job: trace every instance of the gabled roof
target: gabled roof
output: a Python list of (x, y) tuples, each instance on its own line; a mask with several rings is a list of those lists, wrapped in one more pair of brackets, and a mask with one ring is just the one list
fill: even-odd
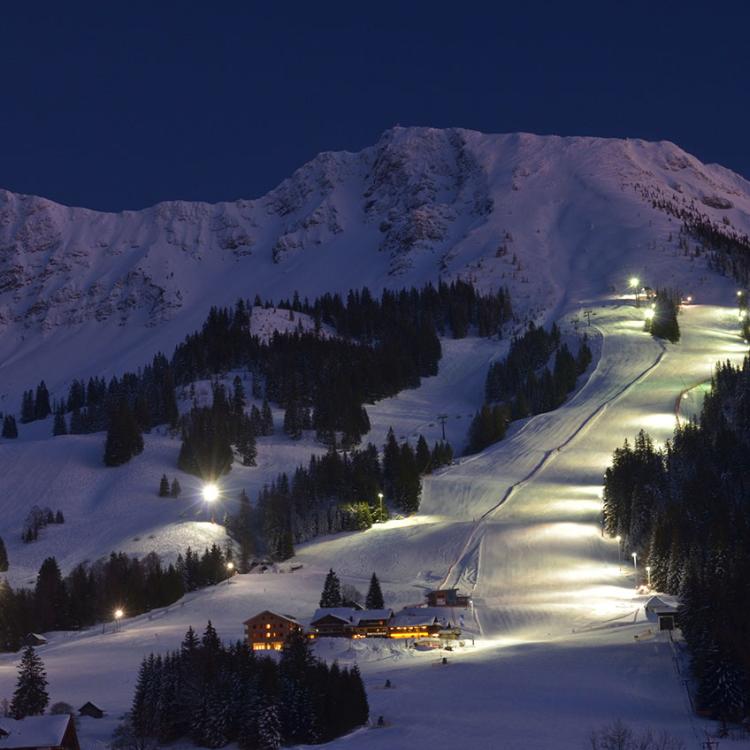
[(414, 626), (439, 625), (444, 628), (452, 625), (450, 618), (446, 617), (445, 607), (406, 607), (395, 613), (390, 624), (395, 627)]
[(69, 724), (73, 720), (69, 714), (56, 715), (31, 716), (21, 720), (17, 720), (0, 717), (0, 729), (5, 731), (0, 733), (0, 749), (40, 748), (56, 747), (61, 745)]
[(311, 620), (312, 625), (327, 617), (332, 617), (346, 624), (353, 625), (359, 625), (361, 621), (382, 620), (389, 620), (393, 613), (391, 609), (365, 610), (358, 610), (353, 608), (341, 607), (335, 608), (320, 608), (316, 610)]
[(652, 596), (646, 603), (644, 606), (647, 612), (652, 612), (656, 614), (661, 613), (676, 613), (678, 609), (676, 605), (665, 602), (659, 596)]
[(345, 623), (350, 624), (354, 622), (354, 618), (360, 611), (353, 608), (343, 607), (331, 607), (327, 608), (318, 608), (315, 612), (310, 623), (312, 624), (326, 617), (332, 617)]
[(294, 617), (290, 615), (285, 614), (281, 614), (270, 610), (264, 610), (243, 622), (244, 625), (264, 615), (269, 615), (280, 618), (285, 619), (294, 623), (299, 624), (298, 620)]
[(385, 609), (374, 609), (368, 610), (366, 609), (356, 612), (355, 621), (358, 624), (363, 621), (382, 620), (389, 620), (393, 614), (393, 610), (384, 608)]
[(88, 707), (93, 707), (93, 708), (103, 712), (103, 709), (92, 701), (87, 701), (87, 702), (83, 704), (79, 710), (80, 711)]

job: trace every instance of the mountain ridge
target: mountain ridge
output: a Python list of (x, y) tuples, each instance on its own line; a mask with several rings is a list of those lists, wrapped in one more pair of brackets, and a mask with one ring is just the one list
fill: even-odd
[[(110, 371), (139, 365), (158, 349), (167, 349), (200, 324), (210, 306), (257, 294), (266, 299), (331, 292), (367, 285), (374, 291), (460, 277), (484, 287), (509, 286), (519, 315), (537, 317), (568, 299), (582, 298), (618, 285), (628, 273), (647, 274), (654, 285), (672, 281), (667, 256), (676, 254), (677, 224), (650, 204), (646, 194), (655, 192), (696, 203), (715, 220), (727, 219), (744, 232), (750, 230), (750, 182), (723, 167), (704, 164), (672, 143), (575, 136), (541, 136), (525, 133), (490, 135), (459, 128), (396, 127), (384, 132), (376, 143), (358, 152), (321, 152), (260, 198), (218, 203), (167, 201), (142, 210), (111, 213), (66, 206), (41, 198), (0, 191), (0, 356), (1, 398), (27, 388), (41, 358), (92, 360), (83, 368)], [(79, 373), (63, 367), (60, 382)], [(612, 242), (621, 248), (613, 264)]]

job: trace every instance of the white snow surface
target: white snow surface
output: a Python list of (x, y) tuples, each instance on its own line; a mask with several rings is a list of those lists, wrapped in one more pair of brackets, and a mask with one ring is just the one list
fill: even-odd
[[(750, 185), (722, 167), (703, 165), (671, 143), (507, 135), (416, 128), (388, 131), (375, 146), (357, 154), (322, 154), (262, 199), (217, 205), (173, 203), (116, 215), (64, 208), (37, 198), (0, 195), (0, 233), (4, 273), (0, 279), (0, 374), (3, 408), (16, 410), (20, 392), (44, 378), (58, 397), (73, 376), (106, 375), (137, 366), (199, 326), (209, 306), (246, 298), (309, 295), (368, 284), (373, 290), (462, 275), (489, 289), (507, 283), (520, 316), (558, 321), (567, 337), (584, 330), (583, 311), (590, 311), (595, 360), (571, 398), (559, 410), (515, 423), (504, 441), (425, 479), (420, 514), (308, 543), (278, 572), (236, 576), (224, 585), (189, 594), (174, 606), (123, 622), (119, 632), (100, 627), (77, 633), (53, 633), (39, 650), (49, 673), (51, 698), (77, 705), (95, 699), (109, 718), (80, 722), (84, 748), (100, 748), (131, 699), (138, 664), (143, 655), (176, 647), (189, 625), (201, 630), (210, 617), (224, 639), (241, 638), (243, 621), (266, 608), (309, 620), (330, 566), (363, 592), (376, 570), (389, 608), (419, 605), (427, 589), (452, 584), (473, 596), (473, 608), (452, 612), (454, 621), (464, 614), (465, 646), (449, 654), (446, 666), (435, 652), (418, 653), (399, 642), (322, 640), (315, 646), (322, 657), (361, 665), (374, 718), (385, 716), (385, 729), (365, 729), (331, 744), (336, 748), (584, 748), (591, 729), (619, 717), (635, 728), (667, 729), (695, 748), (713, 726), (692, 716), (669, 642), (656, 635), (642, 608), (649, 595), (636, 593), (632, 565), (618, 565), (617, 545), (600, 534), (602, 476), (615, 447), (644, 427), (660, 443), (671, 435), (679, 408), (684, 418), (698, 411), (706, 379), (718, 359), (740, 360), (748, 349), (739, 337), (733, 285), (676, 249), (678, 223), (648, 205), (637, 185), (697, 202), (714, 195), (732, 202), (732, 209), (700, 209), (747, 232), (750, 226)], [(19, 441), (0, 441), (0, 534), (8, 544), (13, 585), (30, 582), (44, 557), (54, 554), (67, 572), (75, 563), (121, 549), (141, 554), (153, 548), (168, 557), (189, 543), (197, 547), (223, 538), (223, 528), (209, 522), (198, 501), (198, 486), (174, 469), (180, 440), (158, 431), (146, 436), (145, 453), (119, 469), (102, 468), (103, 435), (52, 437), (50, 420), (22, 427)], [(374, 430), (366, 437), (380, 444), (391, 424), (399, 437), (439, 439), (438, 413), (448, 414), (447, 438), (460, 447), (471, 415), (482, 402), (486, 365), (506, 352), (505, 340), (446, 340), (439, 373), (416, 389), (367, 407)], [(659, 343), (643, 332), (643, 312), (623, 293), (632, 274), (652, 286), (677, 286), (696, 299), (681, 315), (682, 340), (676, 345)], [(278, 434), (259, 440), (259, 467), (233, 469), (221, 487), (228, 498), (245, 486), (252, 497), (269, 478), (306, 460), (316, 447), (309, 436), (297, 444), (279, 435), (281, 412), (274, 412)], [(20, 544), (20, 524), (32, 503), (63, 509), (67, 524), (47, 527), (33, 545)], [(0, 698), (12, 694), (17, 655), (0, 655)], [(177, 501), (155, 497), (160, 475), (179, 476), (184, 495)], [(283, 323), (284, 312), (270, 310), (256, 318), (269, 331)]]
[[(703, 732), (715, 728), (691, 715), (669, 642), (656, 635), (642, 608), (649, 596), (636, 593), (631, 566), (618, 567), (617, 545), (599, 532), (601, 478), (614, 448), (641, 427), (663, 442), (674, 428), (677, 397), (684, 389), (707, 378), (716, 359), (740, 360), (747, 349), (737, 334), (737, 314), (732, 308), (700, 304), (686, 308), (681, 316), (682, 340), (678, 345), (661, 344), (642, 331), (643, 312), (629, 299), (609, 299), (592, 306), (602, 349), (592, 372), (573, 398), (554, 413), (536, 416), (515, 427), (506, 440), (426, 479), (421, 513), (414, 517), (377, 525), (367, 532), (342, 534), (305, 544), (292, 562), (304, 566), (292, 573), (290, 563), (276, 573), (238, 575), (225, 584), (190, 594), (171, 607), (122, 622), (120, 633), (98, 627), (84, 632), (51, 634), (49, 644), (39, 649), (50, 676), (51, 698), (78, 704), (95, 697), (109, 713), (108, 720), (82, 722), (83, 747), (98, 747), (130, 700), (140, 657), (175, 647), (189, 625), (201, 629), (210, 617), (225, 640), (242, 637), (242, 621), (264, 609), (287, 612), (305, 621), (314, 613), (327, 568), (333, 566), (345, 581), (364, 590), (373, 570), (379, 575), (387, 605), (394, 609), (420, 603), (427, 588), (453, 583), (473, 596), (474, 607), (451, 612), (454, 621), (464, 615), (465, 646), (447, 654), (448, 664), (440, 664), (440, 653), (409, 650), (402, 643), (321, 639), (316, 647), (322, 657), (360, 665), (368, 688), (373, 718), (384, 715), (387, 728), (361, 731), (332, 743), (332, 747), (385, 748), (469, 746), (475, 748), (582, 748), (591, 729), (618, 717), (635, 728), (667, 729), (695, 748)], [(17, 656), (0, 656), (0, 696), (12, 692)], [(92, 475), (109, 473), (92, 467)], [(382, 689), (387, 678), (395, 687)]]

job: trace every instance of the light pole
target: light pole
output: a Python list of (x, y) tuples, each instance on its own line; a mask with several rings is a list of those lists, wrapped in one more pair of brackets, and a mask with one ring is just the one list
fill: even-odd
[(646, 565), (645, 569), (647, 573), (647, 583), (649, 590), (651, 587), (651, 565)]
[(124, 611), (120, 608), (116, 608), (113, 613), (114, 619), (114, 631), (117, 632), (119, 631), (119, 622), (124, 615)]
[(234, 574), (235, 566), (233, 562), (229, 560), (226, 564), (226, 569), (230, 577)]
[(202, 489), (202, 495), (205, 502), (211, 509), (211, 522), (215, 523), (214, 509), (213, 507), (220, 494), (219, 489), (216, 483), (211, 482), (204, 485)]
[(631, 277), (629, 284), (632, 289), (634, 290), (636, 307), (639, 307), (639, 295), (640, 281), (638, 277)]
[(378, 492), (379, 504), (380, 510), (379, 519), (381, 523), (383, 520), (383, 500), (384, 496), (382, 492)]
[(634, 568), (635, 583), (635, 587), (637, 590), (638, 586), (638, 582), (637, 559), (637, 553), (633, 551), (632, 556)]

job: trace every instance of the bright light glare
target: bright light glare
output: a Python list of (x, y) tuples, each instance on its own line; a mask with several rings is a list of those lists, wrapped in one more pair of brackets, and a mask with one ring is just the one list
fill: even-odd
[(123, 617), (124, 613), (123, 609), (117, 608), (119, 609), (115, 609), (114, 614), (115, 619), (119, 620)]
[(219, 490), (218, 486), (214, 483), (209, 483), (204, 485), (202, 491), (202, 495), (204, 499), (207, 503), (213, 503), (218, 499), (219, 495)]
[(638, 277), (631, 277), (629, 282), (631, 287), (632, 288), (636, 288), (640, 285), (640, 281)]
[(653, 309), (647, 309), (644, 314), (645, 314), (645, 318), (648, 320), (653, 319), (655, 313)]

